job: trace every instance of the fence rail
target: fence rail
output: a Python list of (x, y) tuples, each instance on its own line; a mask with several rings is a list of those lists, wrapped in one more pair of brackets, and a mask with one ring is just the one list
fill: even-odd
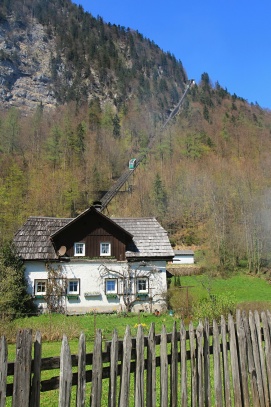
[[(136, 338), (132, 338), (129, 325), (122, 341), (114, 330), (112, 340), (103, 345), (101, 329), (96, 331), (93, 353), (86, 353), (86, 341), (84, 333), (80, 336), (77, 355), (71, 355), (67, 336), (63, 337), (60, 357), (48, 358), (41, 358), (41, 334), (37, 332), (33, 342), (31, 330), (18, 331), (16, 346), (16, 359), (14, 363), (8, 363), (7, 340), (2, 336), (0, 343), (0, 407), (5, 406), (7, 397), (12, 397), (12, 406), (29, 407), (40, 407), (40, 393), (58, 389), (59, 397), (58, 406), (65, 407), (71, 405), (72, 388), (76, 389), (76, 406), (113, 407), (129, 407), (180, 406), (184, 407), (221, 406), (229, 407), (250, 406), (262, 407), (271, 406), (271, 315), (269, 311), (260, 313), (256, 312), (247, 314), (237, 311), (235, 322), (232, 315), (228, 315), (228, 323), (222, 315), (219, 326), (215, 320), (211, 327), (208, 321), (200, 322), (195, 329), (192, 321), (187, 329), (181, 320), (179, 328), (175, 322), (171, 333), (167, 333), (164, 326), (160, 334), (156, 334), (154, 324), (151, 325), (148, 335), (144, 336), (143, 326), (139, 325)], [(41, 372), (58, 369), (59, 375), (46, 380), (41, 380)], [(91, 391), (87, 394), (86, 386), (91, 381)], [(13, 376), (13, 383), (7, 383), (8, 376)], [(34, 345), (34, 358), (31, 357)]]

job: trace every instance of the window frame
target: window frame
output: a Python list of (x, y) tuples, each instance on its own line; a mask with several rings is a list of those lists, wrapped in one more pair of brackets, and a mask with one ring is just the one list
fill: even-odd
[[(67, 295), (80, 295), (80, 279), (76, 278), (72, 278), (67, 280)], [(77, 282), (77, 291), (71, 291), (70, 288), (70, 283), (74, 283), (72, 282)]]
[[(109, 242), (100, 242), (100, 256), (111, 256), (111, 243)], [(108, 245), (109, 250), (107, 250), (109, 251), (105, 253), (104, 254), (102, 249), (103, 245)]]
[[(75, 242), (74, 245), (74, 256), (77, 257), (84, 257), (85, 255), (85, 250), (86, 246), (85, 242)], [(79, 246), (82, 246), (82, 253), (78, 252), (77, 250)]]
[[(46, 279), (35, 279), (34, 282), (34, 294), (35, 296), (42, 295), (46, 295), (47, 290), (47, 286), (48, 280)], [(39, 283), (44, 283), (45, 285), (45, 291), (37, 291), (37, 288)]]
[[(118, 294), (118, 279), (116, 278), (106, 278), (105, 281), (105, 292), (106, 296), (108, 294)], [(115, 282), (115, 289), (114, 291), (110, 290), (110, 292), (107, 288), (107, 283), (113, 281)]]
[[(141, 293), (147, 293), (145, 294), (149, 293), (149, 278), (145, 276), (141, 276), (143, 277), (137, 277), (136, 280), (136, 292), (140, 294)], [(144, 281), (146, 285), (146, 289), (142, 290), (144, 289), (139, 289), (140, 280), (143, 280)]]

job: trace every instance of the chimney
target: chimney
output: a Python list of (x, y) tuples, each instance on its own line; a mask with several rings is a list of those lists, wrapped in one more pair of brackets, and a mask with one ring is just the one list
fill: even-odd
[(100, 212), (102, 207), (102, 205), (101, 201), (94, 201), (93, 204), (94, 208), (98, 211)]

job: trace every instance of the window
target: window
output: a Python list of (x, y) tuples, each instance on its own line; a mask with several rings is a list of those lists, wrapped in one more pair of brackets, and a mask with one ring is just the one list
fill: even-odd
[(111, 244), (106, 242), (102, 242), (101, 244), (100, 242), (100, 256), (110, 256), (111, 254)]
[(117, 293), (117, 279), (106, 279), (105, 282), (105, 292), (106, 294)]
[(74, 256), (85, 256), (85, 243), (75, 243), (74, 246)]
[(137, 292), (139, 293), (143, 292), (147, 293), (148, 291), (148, 278), (138, 278), (137, 281)]
[(79, 292), (80, 284), (78, 279), (73, 279), (75, 280), (68, 280), (67, 294), (79, 294)]
[(46, 294), (47, 280), (35, 280), (34, 289), (34, 294), (37, 295), (44, 295)]

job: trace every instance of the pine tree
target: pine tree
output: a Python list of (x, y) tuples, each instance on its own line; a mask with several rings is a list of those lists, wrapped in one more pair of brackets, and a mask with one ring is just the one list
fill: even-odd
[(167, 210), (168, 201), (167, 194), (162, 182), (161, 178), (159, 174), (157, 174), (154, 181), (153, 190), (153, 203), (156, 209), (157, 216), (161, 219), (165, 214)]
[(0, 252), (0, 313), (10, 318), (20, 317), (34, 312), (35, 308), (32, 300), (30, 294), (27, 293), (27, 283), (24, 274), (24, 267), (23, 262), (18, 255), (12, 243), (7, 243), (1, 247)]

